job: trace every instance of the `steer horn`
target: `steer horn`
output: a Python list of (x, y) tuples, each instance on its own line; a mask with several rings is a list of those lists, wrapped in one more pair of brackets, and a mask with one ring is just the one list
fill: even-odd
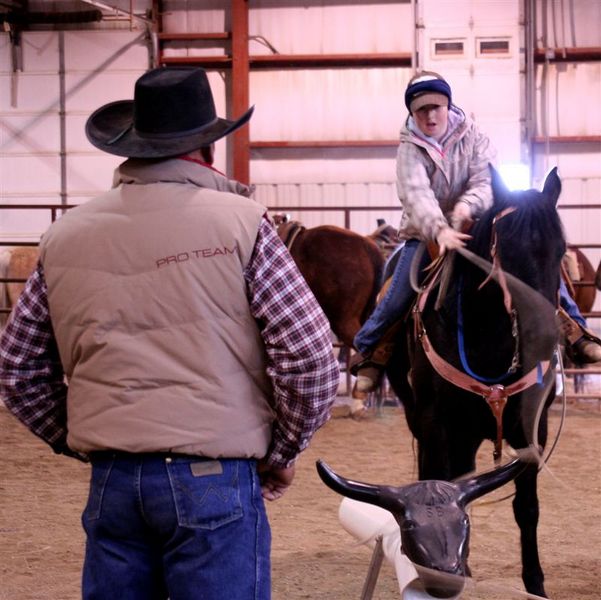
[(519, 457), (511, 462), (496, 469), (464, 480), (456, 480), (455, 483), (458, 486), (460, 495), (458, 499), (459, 503), (465, 506), (484, 495), (502, 486), (515, 478), (521, 470), (525, 469), (527, 465)]
[(323, 482), (334, 491), (342, 495), (358, 501), (367, 502), (388, 510), (395, 514), (404, 513), (404, 504), (401, 496), (403, 493), (403, 488), (388, 486), (368, 484), (347, 479), (337, 474), (322, 460), (317, 460), (316, 467), (319, 475)]

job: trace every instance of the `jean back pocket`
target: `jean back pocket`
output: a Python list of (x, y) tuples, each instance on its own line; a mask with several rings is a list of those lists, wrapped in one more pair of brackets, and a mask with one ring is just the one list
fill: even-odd
[(183, 459), (174, 459), (167, 466), (174, 501), (180, 526), (213, 530), (241, 518), (243, 513), (240, 490), (239, 465), (241, 461), (235, 460)]

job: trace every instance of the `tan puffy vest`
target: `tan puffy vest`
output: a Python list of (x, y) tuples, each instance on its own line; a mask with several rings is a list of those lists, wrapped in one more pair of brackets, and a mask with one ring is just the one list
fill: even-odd
[(131, 452), (170, 451), (214, 457), (263, 457), (268, 449), (273, 413), (270, 406), (271, 386), (265, 374), (265, 355), (259, 330), (249, 310), (243, 271), (249, 260), (265, 209), (245, 196), (198, 187), (198, 183), (222, 188), (227, 180), (198, 165), (173, 160), (140, 169), (141, 176), (123, 178), (129, 182), (69, 212), (52, 225), (42, 240), (41, 250), (51, 317), (63, 365), (69, 381), (68, 404), (68, 445), (81, 452), (114, 448)]

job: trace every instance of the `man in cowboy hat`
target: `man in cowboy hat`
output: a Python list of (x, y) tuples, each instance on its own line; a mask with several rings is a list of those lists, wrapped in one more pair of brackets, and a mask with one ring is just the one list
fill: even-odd
[(248, 122), (252, 108), (235, 122), (217, 117), (206, 73), (200, 68), (162, 68), (149, 71), (136, 82), (134, 100), (113, 102), (92, 113), (85, 130), (93, 146), (128, 159), (116, 169), (114, 189), (66, 213), (48, 229), (40, 245), (40, 260), (11, 316), (1, 340), (0, 389), (7, 408), (57, 452), (90, 460), (92, 466), (90, 494), (82, 519), (87, 538), (83, 577), (83, 599), (265, 599), (270, 597), (270, 533), (263, 500), (279, 499), (293, 480), (295, 459), (327, 418), (340, 379), (327, 320), (265, 214), (267, 210), (249, 198), (250, 189), (211, 168), (213, 143)]

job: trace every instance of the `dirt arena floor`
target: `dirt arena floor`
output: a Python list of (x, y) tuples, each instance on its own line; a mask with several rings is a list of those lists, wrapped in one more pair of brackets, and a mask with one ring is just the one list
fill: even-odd
[[(320, 483), (313, 463), (321, 457), (340, 473), (355, 479), (398, 485), (415, 480), (412, 443), (401, 410), (389, 405), (370, 420), (359, 422), (346, 418), (334, 418), (320, 430), (299, 462), (295, 484), (282, 499), (268, 505), (273, 534), (273, 600), (359, 600), (371, 556), (371, 548), (357, 543), (339, 524), (337, 513), (341, 498)], [(84, 540), (80, 524), (80, 514), (86, 498), (88, 467), (71, 459), (56, 457), (0, 406), (0, 600), (75, 600), (80, 598), (79, 583)], [(569, 408), (564, 430), (548, 471), (540, 476), (541, 518), (539, 534), (541, 556), (550, 597), (556, 600), (599, 600), (601, 593), (601, 413), (598, 407), (590, 409)], [(462, 597), (466, 600), (507, 600), (525, 598), (520, 578), (518, 530), (513, 521), (510, 500), (499, 503), (473, 506), (472, 514), (471, 565), (474, 577)], [(384, 563), (373, 595), (375, 600), (400, 598), (392, 566)], [(492, 465), (489, 445), (482, 449), (479, 469), (483, 471)], [(557, 432), (560, 411), (555, 409), (551, 417), (551, 434)], [(497, 499), (511, 491), (510, 485), (492, 496)]]

